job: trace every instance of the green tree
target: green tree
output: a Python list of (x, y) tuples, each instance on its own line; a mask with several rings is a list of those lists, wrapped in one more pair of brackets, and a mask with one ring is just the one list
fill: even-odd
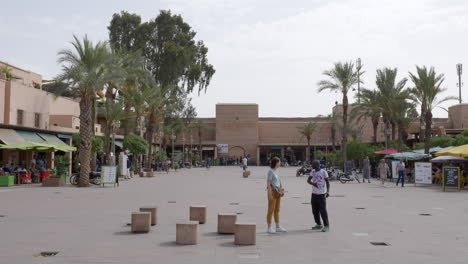
[(310, 161), (310, 141), (312, 136), (315, 132), (317, 127), (316, 123), (312, 122), (310, 122), (302, 126), (297, 127), (298, 131), (301, 135), (301, 136), (306, 138), (307, 142), (306, 155), (306, 160), (309, 161)]
[(58, 61), (62, 66), (62, 72), (57, 79), (68, 84), (80, 100), (79, 104), (80, 108), (80, 139), (81, 143), (79, 149), (80, 165), (81, 163), (79, 187), (89, 186), (89, 179), (92, 139), (94, 127), (92, 112), (96, 92), (102, 90), (105, 83), (109, 80), (109, 76), (106, 70), (106, 65), (109, 59), (109, 50), (105, 42), (99, 42), (95, 45), (85, 36), (81, 42), (75, 35), (72, 43), (74, 50), (66, 49), (62, 50), (58, 53), (59, 57)]
[[(135, 156), (140, 156), (147, 153), (149, 146), (145, 139), (142, 137), (137, 135), (131, 134), (124, 137), (123, 146), (124, 148), (128, 150)], [(141, 163), (137, 162), (135, 167), (136, 171), (140, 171), (141, 166), (140, 168)]]
[(13, 74), (11, 70), (12, 69), (7, 66), (0, 66), (0, 73), (3, 73), (5, 76), (6, 80), (12, 80), (16, 78)]
[(425, 127), (424, 133), (425, 153), (428, 154), (430, 146), (432, 133), (432, 111), (442, 103), (451, 100), (456, 100), (459, 98), (452, 96), (440, 98), (441, 94), (447, 90), (446, 88), (442, 88), (442, 84), (444, 80), (444, 75), (436, 73), (432, 66), (429, 70), (424, 66), (422, 67), (416, 66), (416, 74), (409, 73), (411, 79), (415, 86), (412, 90), (414, 101), (421, 106), (421, 117), (424, 121)]
[(342, 151), (342, 155), (343, 162), (346, 161), (347, 132), (348, 120), (348, 93), (352, 88), (352, 87), (358, 83), (358, 72), (356, 71), (352, 62), (345, 63), (335, 63), (333, 68), (322, 73), (329, 79), (323, 80), (318, 83), (319, 88), (318, 92), (329, 90), (332, 92), (339, 92), (343, 95), (342, 104), (343, 109), (342, 116), (342, 140), (341, 145)]
[(382, 111), (380, 101), (380, 95), (378, 91), (366, 89), (363, 89), (362, 88), (360, 98), (361, 103), (354, 106), (351, 112), (351, 119), (355, 119), (359, 122), (363, 119), (370, 119), (373, 129), (373, 142), (377, 144), (377, 134), (378, 126), (380, 119)]
[(394, 112), (395, 112), (394, 106), (397, 101), (406, 100), (407, 96), (404, 92), (404, 87), (408, 79), (404, 78), (399, 81), (396, 80), (397, 76), (397, 69), (387, 68), (377, 69), (376, 80), (376, 85), (380, 96), (379, 99), (381, 106), (382, 115), (384, 124), (385, 142), (385, 146), (387, 149), (390, 145), (390, 128), (395, 122), (393, 118), (395, 116)]
[(433, 137), (431, 141), (431, 147), (439, 147), (446, 148), (444, 147), (454, 146), (454, 137), (450, 136), (441, 136), (437, 137)]

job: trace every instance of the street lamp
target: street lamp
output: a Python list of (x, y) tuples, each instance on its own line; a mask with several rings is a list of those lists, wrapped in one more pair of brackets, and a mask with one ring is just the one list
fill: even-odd
[(462, 103), (461, 88), (462, 84), (461, 82), (462, 68), (462, 64), (460, 63), (459, 62), (456, 66), (458, 78), (459, 79), (458, 83), (459, 89), (459, 101), (460, 105)]
[(182, 134), (183, 149), (182, 151), (183, 155), (183, 162), (185, 165), (185, 142), (186, 138), (185, 137), (185, 133)]
[(110, 159), (111, 166), (115, 166), (115, 130), (120, 127), (120, 121), (115, 121), (113, 122), (112, 123), (112, 136), (111, 153), (111, 161)]
[(193, 157), (193, 145), (192, 147), (193, 142), (193, 138), (192, 131), (190, 131), (190, 163), (192, 163)]
[(362, 66), (361, 61), (361, 60), (359, 57), (356, 62), (357, 73), (358, 83), (358, 104), (360, 104), (360, 70)]
[(171, 134), (172, 144), (172, 150), (171, 157), (173, 163), (174, 161), (174, 142), (176, 138), (176, 137), (173, 132), (172, 130)]

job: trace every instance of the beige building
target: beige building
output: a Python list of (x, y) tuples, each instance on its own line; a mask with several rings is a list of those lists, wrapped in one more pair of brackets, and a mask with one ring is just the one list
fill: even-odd
[[(316, 149), (326, 152), (332, 151), (333, 147), (339, 148), (341, 139), (341, 129), (336, 128), (334, 145), (332, 136), (333, 122), (327, 117), (292, 118), (278, 117), (259, 117), (258, 104), (216, 104), (216, 118), (200, 118), (212, 128), (206, 129), (202, 132), (202, 156), (217, 158), (226, 157), (237, 158), (241, 156), (249, 156), (250, 164), (265, 164), (273, 156), (280, 156), (291, 162), (305, 159), (307, 140), (300, 133), (298, 127), (305, 125), (309, 122), (313, 122), (317, 124), (316, 132), (311, 139), (312, 154)], [(433, 135), (457, 134), (468, 127), (468, 104), (458, 104), (449, 108), (449, 118), (433, 118)], [(355, 139), (361, 142), (368, 143), (373, 143), (373, 130), (370, 120), (364, 120), (352, 123)], [(178, 137), (176, 143), (178, 150), (196, 149), (199, 141), (197, 131), (190, 131)], [(409, 141), (417, 141), (420, 131), (419, 122), (413, 122), (407, 130)], [(377, 132), (377, 142), (384, 143), (384, 126), (380, 122)], [(342, 105), (335, 105), (329, 112), (342, 113)], [(227, 153), (218, 153), (223, 149), (228, 149)]]

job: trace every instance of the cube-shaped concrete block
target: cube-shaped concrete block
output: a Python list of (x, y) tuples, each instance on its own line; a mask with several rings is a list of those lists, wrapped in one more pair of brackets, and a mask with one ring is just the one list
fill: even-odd
[(151, 213), (147, 212), (133, 212), (131, 218), (131, 231), (135, 233), (139, 232), (146, 233), (150, 231), (151, 219)]
[(250, 176), (250, 171), (244, 171), (243, 173), (243, 177), (245, 177), (246, 178)]
[(256, 224), (254, 223), (236, 223), (235, 226), (235, 244), (238, 245), (255, 245), (256, 243)]
[(189, 221), (187, 222), (180, 222), (176, 224), (176, 244), (185, 245), (196, 245), (198, 242), (198, 222), (194, 221)]
[(223, 234), (234, 234), (235, 232), (235, 224), (237, 220), (237, 214), (233, 213), (219, 213), (218, 216), (218, 224), (217, 229), (218, 233)]
[(140, 212), (150, 212), (151, 214), (151, 225), (153, 226), (157, 224), (157, 207), (141, 207), (140, 210)]
[(207, 214), (207, 210), (206, 206), (202, 205), (197, 205), (193, 206), (190, 206), (190, 221), (198, 221), (200, 225), (201, 224), (204, 224), (206, 221)]

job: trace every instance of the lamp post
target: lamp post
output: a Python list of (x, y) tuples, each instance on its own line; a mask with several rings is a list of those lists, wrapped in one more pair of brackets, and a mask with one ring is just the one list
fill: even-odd
[(115, 130), (120, 127), (120, 121), (114, 121), (112, 124), (112, 138), (111, 153), (111, 157), (110, 164), (111, 166), (115, 166)]
[(182, 152), (183, 154), (183, 162), (185, 165), (185, 143), (186, 137), (185, 139), (185, 135), (183, 132), (182, 136), (183, 148)]
[(172, 130), (171, 134), (172, 144), (172, 149), (171, 158), (173, 164), (174, 161), (174, 142), (176, 138), (176, 137), (173, 132)]
[(193, 136), (191, 130), (190, 133), (190, 163), (192, 163), (193, 155), (193, 145), (192, 147), (193, 143)]
[(462, 64), (460, 63), (459, 62), (456, 66), (458, 78), (459, 79), (458, 83), (459, 89), (459, 101), (460, 105), (462, 103), (461, 88), (462, 84), (461, 82), (462, 68)]
[(359, 57), (356, 62), (357, 73), (358, 83), (358, 104), (360, 104), (360, 70), (362, 66), (361, 61), (361, 60)]

